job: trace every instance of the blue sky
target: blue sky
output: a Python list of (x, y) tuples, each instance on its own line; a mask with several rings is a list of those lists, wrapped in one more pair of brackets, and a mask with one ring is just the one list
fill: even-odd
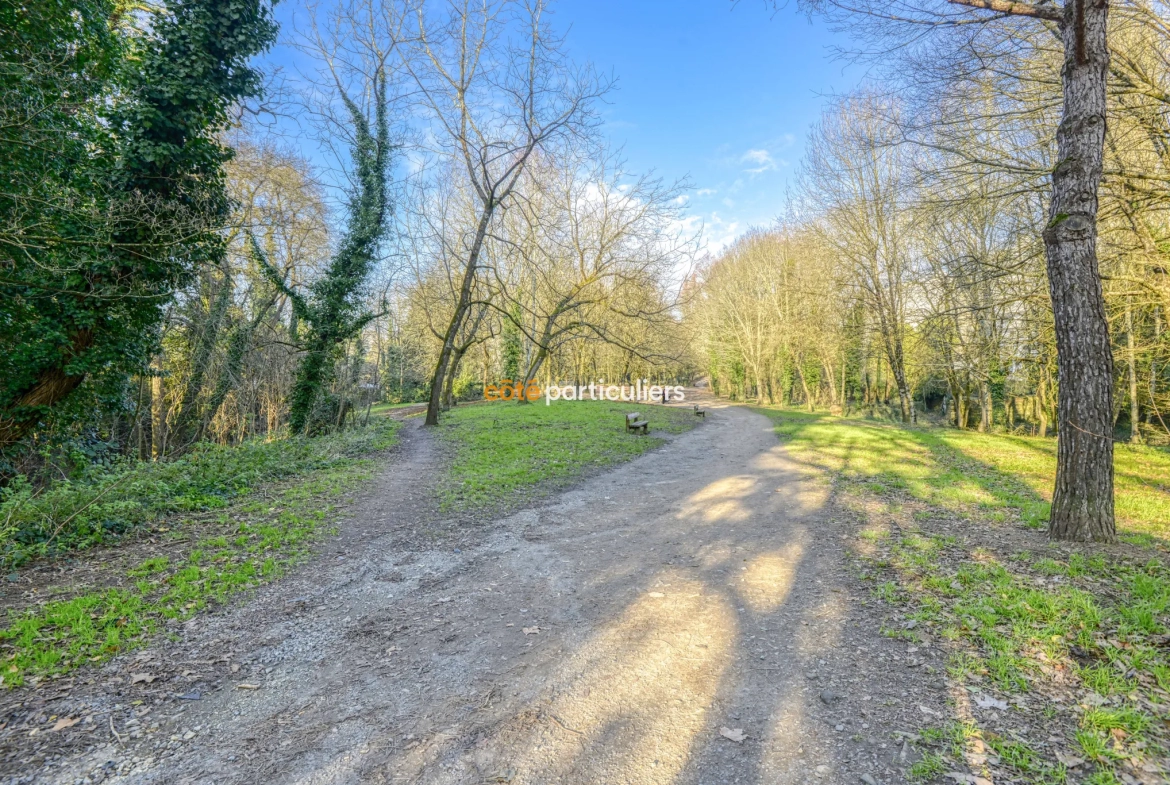
[(687, 176), (693, 187), (688, 208), (705, 223), (707, 239), (715, 250), (749, 227), (769, 224), (783, 209), (785, 190), (799, 162), (809, 126), (817, 120), (826, 95), (849, 90), (860, 79), (860, 69), (832, 59), (831, 45), (848, 43), (818, 19), (811, 21), (796, 9), (794, 0), (777, 12), (758, 0), (666, 0), (562, 0), (556, 7), (555, 25), (569, 29), (567, 43), (574, 56), (618, 77), (618, 87), (605, 111), (607, 136), (623, 148), (630, 168), (638, 171), (655, 170), (667, 180)]
[[(553, 25), (568, 34), (566, 42), (574, 61), (589, 62), (618, 81), (604, 109), (604, 132), (613, 146), (622, 148), (629, 170), (640, 173), (652, 170), (669, 182), (686, 177), (691, 186), (687, 208), (691, 217), (702, 221), (708, 249), (714, 253), (748, 228), (770, 224), (783, 208), (786, 189), (796, 170), (810, 125), (816, 121), (827, 95), (849, 90), (861, 77), (860, 69), (832, 59), (832, 45), (848, 43), (819, 19), (810, 20), (796, 9), (796, 0), (774, 11), (761, 0), (560, 0), (553, 5)], [(284, 41), (291, 38), (293, 17), (305, 21), (305, 4), (285, 1), (277, 6)], [(282, 64), (291, 77), (303, 55), (283, 44), (269, 55), (269, 62)]]

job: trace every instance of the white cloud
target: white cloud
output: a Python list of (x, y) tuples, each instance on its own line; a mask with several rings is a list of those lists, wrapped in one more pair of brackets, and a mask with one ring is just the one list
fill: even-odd
[(743, 170), (752, 175), (763, 173), (777, 168), (777, 164), (767, 149), (750, 149), (741, 156), (740, 161), (741, 164), (754, 164)]
[(695, 196), (700, 197), (712, 195), (718, 192), (714, 189), (708, 188), (702, 188), (695, 191)]
[(741, 229), (741, 223), (734, 219), (725, 220), (716, 212), (712, 212), (709, 217), (704, 223), (704, 236), (703, 240), (704, 250), (712, 256), (717, 256), (738, 237)]

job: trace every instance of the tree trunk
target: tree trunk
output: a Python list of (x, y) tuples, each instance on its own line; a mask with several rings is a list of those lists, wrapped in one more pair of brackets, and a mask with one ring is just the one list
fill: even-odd
[(1066, 0), (1061, 31), (1064, 45), (1063, 88), (1063, 117), (1057, 132), (1058, 160), (1054, 169), (1050, 221), (1044, 232), (1050, 293), (1053, 306), (1059, 372), (1057, 472), (1048, 532), (1052, 539), (1084, 541), (1114, 541), (1112, 408), (1113, 358), (1096, 251), (1098, 198), (1106, 120), (1106, 78), (1109, 56), (1106, 33), (1108, 8), (1106, 0)]
[(444, 409), (450, 409), (456, 405), (455, 398), (453, 390), (454, 382), (458, 374), (459, 368), (466, 349), (462, 347), (457, 347), (453, 352), (447, 373), (445, 377), (442, 401), (442, 405)]
[(429, 426), (438, 425), (443, 384), (458, 334), (470, 305), (472, 289), (475, 278), (478, 260), (495, 206), (489, 202), (484, 208), (471, 248), (468, 255), (468, 260), (455, 309), (448, 327), (436, 366), (432, 377), (429, 400), (424, 425)]
[(839, 405), (835, 371), (831, 363), (823, 360), (822, 365), (825, 371), (825, 375), (828, 381), (830, 389), (830, 405), (833, 406)]
[(1133, 324), (1132, 302), (1127, 298), (1125, 315), (1126, 321), (1126, 355), (1129, 379), (1130, 417), (1130, 443), (1141, 443), (1142, 439), (1140, 427), (1140, 407), (1138, 391), (1137, 366)]
[(151, 449), (151, 457), (156, 460), (165, 457), (167, 428), (163, 381), (161, 375), (156, 374), (151, 379), (152, 390), (151, 395), (151, 415), (152, 420), (151, 431), (152, 444)]
[(805, 405), (808, 411), (813, 411), (813, 406), (810, 388), (808, 386), (807, 381), (803, 372), (803, 363), (801, 358), (798, 357), (794, 365), (800, 385)]
[(137, 414), (139, 430), (139, 459), (143, 461), (150, 461), (153, 441), (153, 430), (152, 425), (153, 419), (152, 386), (148, 377), (139, 377), (139, 404)]
[(986, 379), (982, 379), (979, 383), (980, 411), (980, 423), (978, 429), (979, 432), (986, 433), (990, 432), (992, 428), (992, 416), (993, 412), (992, 408), (990, 386)]
[[(900, 362), (896, 365), (892, 364), (892, 371), (898, 392), (901, 416), (904, 423), (911, 423), (916, 420), (911, 394), (906, 379), (904, 370)], [(901, 349), (899, 345), (897, 357), (901, 361)]]

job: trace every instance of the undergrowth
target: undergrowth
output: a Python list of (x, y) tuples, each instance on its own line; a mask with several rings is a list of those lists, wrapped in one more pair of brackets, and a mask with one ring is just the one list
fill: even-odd
[[(145, 558), (128, 570), (121, 585), (88, 591), (9, 614), (7, 627), (0, 631), (0, 678), (9, 687), (57, 676), (83, 664), (99, 662), (140, 644), (169, 620), (182, 620), (247, 588), (276, 577), (305, 556), (312, 541), (328, 523), (338, 498), (368, 478), (375, 464), (364, 456), (393, 446), (398, 423), (379, 419), (369, 427), (313, 439), (295, 438), (228, 448), (204, 448), (176, 462), (124, 468), (118, 495), (108, 491), (101, 501), (84, 507), (89, 517), (62, 545), (84, 546), (108, 541), (107, 527), (93, 524), (117, 516), (119, 532), (147, 526), (154, 535), (180, 541), (191, 536), (198, 538), (178, 562), (165, 555)], [(42, 527), (47, 517), (101, 488), (103, 480), (96, 480), (86, 488), (77, 483), (26, 500), (25, 518)], [(182, 514), (204, 509), (198, 522)]]
[(79, 477), (63, 479), (41, 488), (34, 488), (21, 476), (0, 491), (0, 559), (6, 567), (18, 566), (32, 559), (109, 543), (124, 535), (178, 514), (223, 509), (261, 484), (302, 476), (378, 449), (393, 432), (393, 424), (378, 420), (373, 427), (354, 429), (315, 439), (296, 437), (270, 440), (256, 439), (233, 446), (203, 444), (176, 460), (155, 462), (127, 462), (112, 468), (101, 467)]

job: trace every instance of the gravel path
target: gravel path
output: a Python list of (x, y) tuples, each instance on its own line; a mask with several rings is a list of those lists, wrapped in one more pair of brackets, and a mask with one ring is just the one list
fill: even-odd
[(827, 480), (785, 456), (766, 418), (741, 408), (714, 405), (704, 424), (669, 444), (503, 521), (453, 524), (435, 516), (423, 481), (439, 464), (428, 435), (409, 426), (401, 455), (351, 511), (340, 536), (309, 566), (227, 611), (188, 624), (179, 642), (112, 663), (104, 674), (143, 672), (187, 657), (200, 699), (131, 703), (145, 686), (111, 675), (104, 700), (119, 707), (120, 732), (39, 770), (34, 781), (157, 783), (664, 783), (901, 783), (917, 753), (895, 736), (943, 720), (946, 698), (940, 651), (928, 644), (913, 647), (880, 634), (882, 612), (847, 570), (848, 525), (834, 510)]

